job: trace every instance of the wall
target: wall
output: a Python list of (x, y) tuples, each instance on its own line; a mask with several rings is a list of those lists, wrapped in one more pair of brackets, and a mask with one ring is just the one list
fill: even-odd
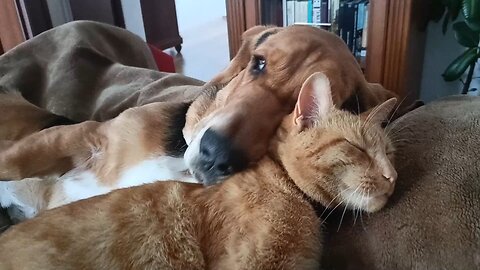
[[(441, 75), (449, 64), (466, 49), (458, 44), (455, 39), (453, 31), (450, 25), (446, 35), (443, 35), (441, 27), (441, 23), (431, 23), (428, 27), (424, 61), (423, 74), (422, 78), (420, 98), (427, 102), (437, 99), (444, 96), (458, 94), (460, 93), (463, 85), (460, 81), (449, 82), (445, 82)], [(480, 87), (480, 81), (477, 79), (472, 82), (471, 88), (476, 87), (478, 90)], [(480, 64), (477, 64), (475, 74), (474, 76), (480, 76)], [(476, 93), (469, 93), (472, 94), (478, 94)]]
[(143, 20), (141, 11), (140, 0), (121, 0), (122, 8), (124, 14), (124, 18), (125, 24), (126, 29), (134, 33), (139, 36), (144, 40), (146, 40), (145, 32), (143, 24)]
[[(123, 10), (126, 29), (136, 34), (145, 40), (145, 34), (140, 4), (140, 0), (121, 0), (122, 8)], [(70, 2), (63, 0), (47, 0), (47, 3), (53, 26), (58, 26), (65, 23), (73, 20), (73, 17), (71, 9)]]
[(73, 20), (73, 16), (71, 10), (70, 3), (69, 1), (59, 0), (47, 0), (47, 4), (48, 8), (50, 14), (53, 27), (55, 27), (61, 25), (65, 23)]
[(176, 0), (175, 3), (176, 3), (177, 17), (179, 25), (179, 31), (182, 32), (190, 30), (200, 25), (212, 22), (216, 19), (226, 16), (226, 5), (225, 0)]

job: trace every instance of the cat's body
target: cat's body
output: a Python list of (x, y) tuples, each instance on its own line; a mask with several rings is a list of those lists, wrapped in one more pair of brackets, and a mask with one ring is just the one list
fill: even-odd
[(396, 101), (390, 100), (381, 105), (365, 119), (334, 108), (327, 77), (318, 73), (311, 76), (302, 88), (295, 111), (284, 120), (275, 139), (270, 157), (266, 157), (249, 170), (235, 175), (227, 181), (206, 188), (202, 185), (168, 181), (124, 189), (47, 211), (35, 218), (14, 226), (0, 237), (0, 269), (319, 269), (322, 248), (321, 223), (310, 201), (317, 201), (328, 207), (338, 205), (371, 212), (377, 211), (385, 205), (395, 186), (396, 174), (391, 163), (390, 143), (380, 125)]
[[(278, 166), (267, 158), (255, 168), (237, 175), (223, 184), (204, 189), (201, 185), (175, 182), (162, 182), (116, 191), (110, 194), (82, 201), (49, 211), (35, 219), (25, 221), (13, 228), (17, 233), (8, 231), (1, 237), (0, 269), (13, 269), (20, 264), (27, 269), (311, 269), (318, 269), (321, 249), (319, 221), (312, 207)], [(30, 239), (42, 239), (29, 244), (27, 239), (19, 237), (18, 232), (28, 232)], [(290, 254), (287, 258), (277, 254)], [(302, 227), (297, 229), (300, 219)]]

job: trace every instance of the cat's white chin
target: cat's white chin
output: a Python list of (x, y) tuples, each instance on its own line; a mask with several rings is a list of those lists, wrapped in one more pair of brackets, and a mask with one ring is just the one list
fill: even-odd
[(353, 209), (360, 209), (366, 212), (372, 213), (378, 211), (383, 208), (386, 204), (388, 200), (389, 196), (387, 194), (377, 195), (373, 196), (365, 194), (361, 192), (355, 192), (347, 190), (342, 193), (342, 198), (347, 207)]

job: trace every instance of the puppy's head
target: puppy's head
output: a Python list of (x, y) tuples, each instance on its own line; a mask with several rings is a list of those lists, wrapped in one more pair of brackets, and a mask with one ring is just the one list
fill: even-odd
[(188, 166), (197, 179), (206, 184), (215, 183), (224, 178), (247, 167), (251, 163), (257, 161), (266, 153), (270, 141), (281, 121), (293, 108), (303, 82), (313, 73), (320, 71), (330, 78), (334, 103), (340, 105), (360, 87), (364, 86), (366, 82), (356, 61), (342, 40), (332, 33), (308, 26), (294, 26), (283, 28), (259, 26), (244, 32), (242, 46), (228, 68), (212, 80), (202, 95), (193, 103), (188, 112), (184, 135), (188, 145), (185, 157)]

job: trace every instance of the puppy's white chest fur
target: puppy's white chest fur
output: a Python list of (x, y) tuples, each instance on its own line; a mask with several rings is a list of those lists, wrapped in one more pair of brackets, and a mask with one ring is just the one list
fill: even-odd
[(108, 185), (101, 183), (91, 171), (82, 171), (78, 172), (72, 171), (70, 175), (64, 175), (64, 180), (62, 184), (64, 192), (69, 201), (67, 203), (95, 196), (107, 193), (115, 189), (130, 187), (163, 180), (178, 180), (186, 182), (196, 182), (194, 178), (189, 176), (184, 173), (187, 169), (186, 165), (183, 158), (177, 158), (164, 156), (146, 160), (123, 170), (120, 174), (120, 178), (112, 184)]
[[(108, 193), (116, 189), (130, 187), (165, 180), (174, 180), (197, 183), (193, 177), (186, 173), (187, 167), (183, 158), (178, 158), (163, 156), (145, 160), (122, 171), (118, 180), (108, 185), (101, 182), (98, 178), (92, 171), (79, 167), (69, 172), (53, 181), (45, 181), (41, 179), (6, 182), (0, 183), (0, 205), (4, 207), (14, 206), (24, 215), (17, 218), (21, 220), (35, 216), (39, 211), (60, 206), (76, 201)], [(47, 188), (50, 192), (44, 192)]]
[(196, 183), (197, 181), (192, 177), (186, 174), (187, 170), (187, 166), (183, 158), (165, 157), (166, 156), (153, 159), (146, 160), (124, 171), (121, 176), (118, 183), (118, 188), (122, 188), (126, 187), (135, 186), (147, 183), (151, 183), (160, 180), (179, 180), (185, 182), (189, 182)]

